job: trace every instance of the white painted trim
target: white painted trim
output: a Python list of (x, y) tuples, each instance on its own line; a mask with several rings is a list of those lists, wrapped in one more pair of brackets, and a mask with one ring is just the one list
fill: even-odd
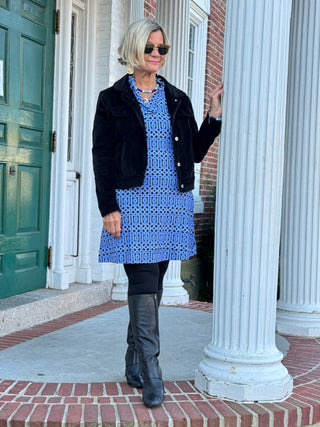
[[(204, 91), (205, 81), (206, 51), (208, 17), (206, 13), (197, 6), (194, 1), (191, 1), (190, 6), (190, 24), (194, 25), (196, 29), (195, 38), (195, 48), (194, 75), (196, 78), (193, 82), (193, 93), (191, 98), (198, 126), (200, 126), (203, 120)], [(202, 213), (204, 210), (204, 204), (201, 199), (200, 192), (201, 163), (199, 163), (195, 165), (195, 187), (193, 191), (194, 201), (194, 213)]]
[(91, 0), (87, 2), (86, 25), (85, 34), (86, 32), (84, 61), (83, 80), (83, 119), (81, 125), (83, 142), (81, 148), (81, 171), (82, 175), (80, 199), (80, 227), (79, 246), (80, 250), (79, 259), (79, 263), (76, 275), (76, 281), (83, 283), (92, 283), (92, 269), (90, 261), (90, 246), (91, 224), (91, 209), (92, 197), (94, 193), (94, 187), (92, 171), (91, 150), (91, 139), (92, 125), (94, 117), (96, 97), (95, 96), (95, 74), (96, 52), (96, 20), (97, 0)]
[[(56, 7), (60, 9), (61, 23), (60, 34), (56, 36), (55, 79), (53, 117), (53, 128), (57, 133), (57, 151), (52, 155), (50, 216), (49, 229), (49, 244), (53, 249), (53, 262), (52, 269), (48, 271), (48, 287), (59, 289), (67, 289), (71, 279), (83, 283), (92, 283), (92, 270), (90, 264), (90, 240), (91, 202), (93, 187), (91, 152), (91, 132), (95, 107), (95, 61), (96, 51), (95, 47), (96, 0), (89, 0), (85, 9), (83, 9), (84, 3), (78, 0), (58, 0)], [(80, 70), (78, 78), (75, 84), (75, 90), (80, 97), (77, 102), (78, 106), (77, 123), (72, 123), (78, 127), (77, 139), (79, 140), (78, 151), (74, 153), (74, 162), (71, 166), (67, 161), (68, 122), (69, 108), (70, 43), (71, 39), (71, 21), (73, 5), (80, 8), (81, 13), (85, 13), (82, 30), (83, 38), (78, 40), (81, 45)], [(64, 260), (65, 250), (65, 229), (66, 223), (69, 219), (66, 214), (67, 180), (67, 171), (70, 166), (81, 173), (79, 244), (79, 254), (74, 264), (75, 273), (70, 276)]]
[(68, 123), (69, 99), (69, 82), (70, 60), (71, 27), (72, 5), (72, 0), (57, 0), (57, 7), (60, 11), (60, 33), (56, 35), (54, 85), (53, 120), (53, 128), (57, 133), (57, 144), (56, 151), (52, 156), (51, 181), (51, 193), (49, 223), (49, 246), (52, 246), (52, 268), (48, 270), (47, 279), (47, 284), (49, 288), (64, 289), (68, 288), (68, 274), (64, 266), (64, 249), (65, 245), (64, 224), (64, 220), (66, 207), (67, 155)]
[(192, 0), (193, 3), (200, 9), (208, 15), (210, 14), (210, 0)]

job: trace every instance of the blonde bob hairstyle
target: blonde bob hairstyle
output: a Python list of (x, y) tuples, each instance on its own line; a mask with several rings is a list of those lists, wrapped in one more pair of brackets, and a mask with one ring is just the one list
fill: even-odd
[(145, 65), (144, 56), (144, 50), (149, 36), (151, 32), (160, 31), (162, 32), (164, 44), (169, 44), (169, 41), (165, 31), (159, 24), (149, 18), (145, 18), (131, 24), (122, 39), (118, 51), (119, 55), (118, 61), (123, 65), (127, 66), (129, 74), (133, 73), (134, 68), (137, 68), (141, 65)]

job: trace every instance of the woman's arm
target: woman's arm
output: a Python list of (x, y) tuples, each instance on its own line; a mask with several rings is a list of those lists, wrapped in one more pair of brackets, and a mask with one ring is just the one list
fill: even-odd
[(120, 210), (116, 199), (115, 184), (115, 161), (114, 157), (115, 135), (115, 129), (108, 110), (105, 106), (103, 98), (104, 94), (103, 92), (99, 94), (93, 129), (93, 149), (92, 147), (93, 163), (98, 203), (101, 214), (103, 217), (112, 212), (118, 211)]

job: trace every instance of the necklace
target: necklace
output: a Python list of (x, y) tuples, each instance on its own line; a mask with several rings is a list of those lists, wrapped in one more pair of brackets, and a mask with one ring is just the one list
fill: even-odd
[(153, 93), (157, 91), (159, 87), (159, 83), (157, 83), (156, 87), (154, 89), (150, 90), (144, 90), (137, 87), (137, 90), (142, 93)]

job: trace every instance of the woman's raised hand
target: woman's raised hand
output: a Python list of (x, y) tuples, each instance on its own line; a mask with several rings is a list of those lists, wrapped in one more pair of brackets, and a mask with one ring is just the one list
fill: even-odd
[(223, 90), (223, 82), (222, 82), (217, 86), (215, 87), (210, 96), (210, 116), (212, 116), (216, 118), (220, 118), (222, 115), (221, 94), (222, 96)]

